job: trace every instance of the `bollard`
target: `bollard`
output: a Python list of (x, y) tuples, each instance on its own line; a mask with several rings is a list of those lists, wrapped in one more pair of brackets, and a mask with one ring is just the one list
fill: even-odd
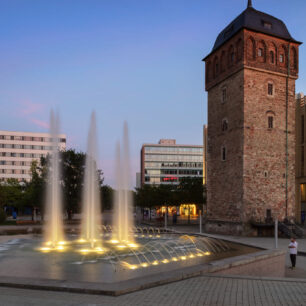
[(200, 217), (199, 221), (200, 229), (200, 234), (202, 234), (202, 212), (200, 209), (199, 214), (199, 219)]
[(278, 219), (275, 219), (275, 247), (277, 250), (278, 246)]

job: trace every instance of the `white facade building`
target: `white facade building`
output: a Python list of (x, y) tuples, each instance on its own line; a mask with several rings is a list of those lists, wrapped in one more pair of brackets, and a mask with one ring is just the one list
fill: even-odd
[[(11, 178), (17, 179), (19, 181), (29, 181), (31, 177), (30, 169), (32, 161), (37, 159), (39, 162), (41, 157), (45, 157), (47, 154), (52, 152), (52, 143), (50, 138), (50, 134), (46, 133), (19, 132), (5, 131), (0, 131), (0, 180), (5, 180)], [(59, 150), (66, 150), (66, 135), (60, 133), (59, 138)]]

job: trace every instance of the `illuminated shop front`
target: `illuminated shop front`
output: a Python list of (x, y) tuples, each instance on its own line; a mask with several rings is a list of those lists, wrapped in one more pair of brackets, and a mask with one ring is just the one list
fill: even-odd
[[(168, 206), (168, 215), (172, 215), (175, 213), (176, 213), (181, 216), (189, 216), (187, 215), (193, 216), (197, 216), (197, 213), (196, 204), (182, 204), (178, 207), (174, 206)], [(162, 215), (166, 214), (167, 208), (166, 206), (162, 206), (161, 208), (157, 210), (157, 214)]]

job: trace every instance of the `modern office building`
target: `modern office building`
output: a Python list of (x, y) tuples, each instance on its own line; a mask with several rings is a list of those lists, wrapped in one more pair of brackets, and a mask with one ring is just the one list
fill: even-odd
[(152, 184), (156, 185), (165, 184), (172, 184), (176, 185), (179, 184), (181, 178), (188, 177), (196, 177), (203, 178), (203, 146), (199, 145), (178, 145), (174, 139), (161, 139), (158, 144), (143, 144), (141, 151), (141, 184)]
[(296, 94), (296, 214), (298, 222), (303, 221), (302, 216), (306, 214), (306, 166), (305, 162), (306, 150), (306, 137), (305, 139), (306, 131), (305, 119), (306, 117), (306, 96), (302, 93)]
[[(16, 179), (19, 181), (28, 181), (31, 179), (30, 168), (33, 160), (40, 160), (40, 158), (45, 156), (52, 151), (52, 142), (48, 133), (17, 132), (9, 131), (0, 131), (0, 180), (5, 180), (11, 178)], [(63, 151), (66, 147), (66, 135), (60, 133), (59, 138), (59, 149)]]

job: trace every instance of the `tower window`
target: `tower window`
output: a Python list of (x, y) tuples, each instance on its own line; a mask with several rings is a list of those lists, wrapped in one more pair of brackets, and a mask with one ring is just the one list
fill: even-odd
[(222, 147), (221, 154), (221, 159), (222, 161), (226, 161), (226, 148), (224, 147)]
[(222, 131), (227, 131), (228, 129), (228, 121), (225, 119), (223, 119), (222, 122)]
[(279, 59), (280, 63), (283, 63), (284, 61), (284, 55), (282, 54), (280, 54), (280, 58)]
[(273, 95), (273, 84), (269, 83), (268, 84), (268, 95)]
[(301, 142), (303, 145), (304, 141), (304, 115), (302, 115), (301, 118)]
[(263, 50), (264, 49), (260, 48), (258, 50), (258, 56), (261, 57), (263, 56)]
[(271, 116), (269, 116), (268, 119), (268, 127), (269, 129), (273, 129), (273, 119), (275, 119)]
[(234, 61), (234, 57), (235, 59), (234, 52), (232, 52), (230, 56), (231, 62), (233, 65)]
[(223, 88), (222, 91), (222, 103), (225, 103), (227, 99), (227, 93), (226, 88)]
[(273, 65), (274, 63), (274, 52), (272, 51), (270, 51), (270, 61)]

